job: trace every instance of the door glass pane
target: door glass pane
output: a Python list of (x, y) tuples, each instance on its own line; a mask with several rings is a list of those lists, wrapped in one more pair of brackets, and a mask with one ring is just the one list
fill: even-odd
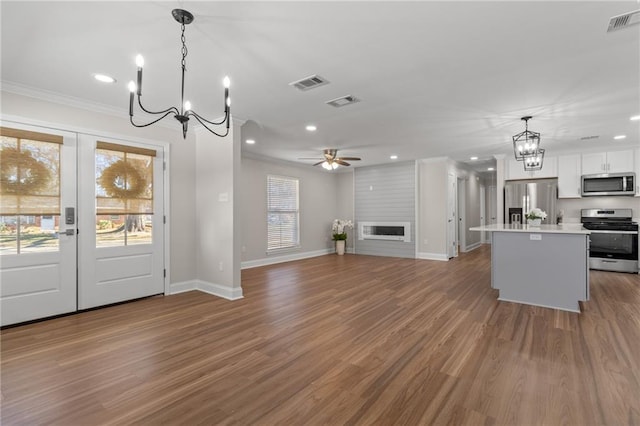
[(96, 221), (96, 243), (97, 247), (106, 247), (145, 244), (152, 244), (152, 215), (98, 215)]
[(155, 157), (155, 151), (103, 142), (98, 142), (96, 153), (96, 247), (121, 246), (152, 243), (153, 191), (153, 161)]
[(17, 254), (17, 232), (18, 216), (0, 216), (0, 254)]
[(20, 216), (20, 253), (34, 253), (52, 251), (57, 251), (59, 248), (59, 222), (60, 215), (54, 216)]
[(15, 254), (54, 251), (59, 251), (59, 241), (58, 237), (60, 212), (60, 162), (62, 137), (1, 127), (0, 152), (0, 219), (0, 254)]

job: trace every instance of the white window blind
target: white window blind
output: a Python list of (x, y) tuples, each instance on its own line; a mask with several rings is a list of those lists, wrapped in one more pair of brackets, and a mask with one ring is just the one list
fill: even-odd
[(279, 176), (267, 175), (267, 225), (268, 229), (267, 242), (267, 250), (273, 250), (297, 247), (299, 244), (299, 183), (298, 179)]

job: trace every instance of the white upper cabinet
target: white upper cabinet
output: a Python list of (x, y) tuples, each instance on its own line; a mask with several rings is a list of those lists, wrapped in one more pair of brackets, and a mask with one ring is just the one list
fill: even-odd
[(505, 161), (506, 167), (505, 179), (509, 180), (526, 179), (549, 178), (558, 176), (557, 169), (557, 157), (545, 157), (544, 160), (542, 170), (536, 171), (524, 171), (524, 165), (522, 161), (518, 161), (513, 158)]
[(634, 167), (633, 151), (629, 150), (625, 151), (618, 151), (582, 154), (582, 174), (620, 173), (633, 171)]
[(581, 198), (581, 159), (579, 154), (575, 154), (573, 155), (558, 156), (558, 198)]

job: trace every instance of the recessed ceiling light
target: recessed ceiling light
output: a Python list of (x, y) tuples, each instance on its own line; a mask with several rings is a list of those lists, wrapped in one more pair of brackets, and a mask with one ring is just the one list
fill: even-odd
[(478, 160), (478, 157), (477, 156), (474, 156), (470, 157), (470, 160), (474, 160), (472, 161)]
[(314, 125), (307, 125), (306, 128), (307, 131), (312, 132), (317, 130), (317, 127)]
[(97, 74), (93, 74), (93, 77), (98, 81), (105, 83), (115, 83), (116, 81), (116, 79), (110, 76), (103, 74), (95, 73)]
[(398, 159), (398, 156), (396, 155), (392, 155), (391, 154), (390, 159), (394, 160)]
[(486, 170), (490, 171), (494, 171), (495, 169), (492, 167), (490, 167)]
[(245, 142), (248, 144), (253, 145), (251, 144), (255, 144), (255, 140), (251, 139), (247, 139)]
[(637, 115), (630, 117), (630, 120), (635, 121), (640, 120), (640, 115)]
[(613, 137), (615, 138), (613, 139), (618, 140), (625, 139), (626, 137), (626, 135), (618, 135)]

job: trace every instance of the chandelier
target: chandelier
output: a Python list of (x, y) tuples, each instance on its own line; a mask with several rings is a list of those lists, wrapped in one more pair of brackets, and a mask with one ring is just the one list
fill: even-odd
[[(174, 118), (182, 124), (183, 138), (186, 138), (189, 120), (192, 116), (204, 127), (209, 131), (219, 137), (224, 137), (228, 135), (229, 131), (231, 117), (229, 92), (230, 80), (226, 76), (223, 81), (224, 89), (224, 115), (222, 120), (217, 122), (211, 121), (204, 118), (191, 109), (191, 103), (184, 100), (185, 84), (186, 58), (188, 52), (185, 40), (185, 26), (193, 22), (194, 17), (190, 12), (180, 9), (174, 9), (172, 12), (174, 19), (181, 24), (182, 59), (181, 64), (182, 73), (181, 84), (181, 99), (180, 108), (173, 107), (160, 111), (152, 111), (145, 108), (141, 103), (142, 72), (144, 64), (144, 60), (141, 55), (137, 55), (136, 59), (137, 71), (137, 85), (134, 81), (130, 81), (128, 87), (130, 92), (129, 113), (131, 124), (136, 127), (146, 127), (155, 123), (172, 114)], [(145, 124), (137, 124), (133, 121), (134, 109), (134, 96), (137, 96), (138, 104), (141, 110), (150, 115), (161, 116)], [(226, 124), (226, 129), (225, 133), (218, 133), (209, 126), (220, 126)]]
[(525, 131), (518, 134), (512, 137), (513, 141), (513, 146), (515, 158), (518, 161), (523, 161), (525, 171), (530, 171), (541, 170), (544, 157), (544, 149), (540, 149), (540, 133), (531, 131), (528, 130), (528, 122), (533, 116), (525, 116), (520, 119), (525, 121)]

